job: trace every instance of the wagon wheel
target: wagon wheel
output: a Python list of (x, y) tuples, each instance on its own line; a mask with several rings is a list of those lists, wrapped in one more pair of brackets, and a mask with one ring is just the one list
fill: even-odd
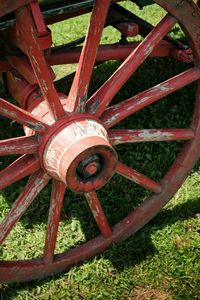
[[(23, 155), (0, 173), (0, 188), (2, 189), (29, 175), (29, 180), (21, 193), (0, 225), (0, 243), (4, 241), (21, 216), (27, 211), (29, 206), (49, 181), (52, 180), (52, 188), (43, 257), (31, 260), (0, 261), (0, 282), (26, 281), (37, 279), (66, 269), (107, 249), (112, 243), (122, 240), (138, 230), (156, 215), (178, 189), (194, 165), (199, 153), (200, 135), (200, 113), (199, 84), (197, 84), (196, 102), (191, 127), (186, 129), (153, 129), (148, 131), (121, 129), (111, 129), (115, 124), (154, 102), (200, 78), (199, 64), (200, 60), (199, 40), (200, 16), (197, 6), (192, 1), (166, 1), (160, 0), (154, 1), (166, 10), (166, 15), (104, 84), (100, 87), (98, 91), (87, 100), (87, 93), (97, 50), (110, 1), (103, 0), (95, 2), (87, 35), (75, 77), (67, 99), (63, 105), (53, 85), (50, 73), (42, 52), (36, 41), (34, 34), (34, 28), (28, 7), (21, 7), (16, 13), (16, 18), (19, 25), (20, 38), (26, 53), (29, 57), (43, 96), (46, 101), (34, 106), (27, 111), (0, 98), (0, 114), (25, 126), (26, 136), (0, 141), (0, 154), (3, 156), (12, 154)], [(124, 84), (149, 55), (154, 48), (172, 28), (178, 21), (187, 37), (193, 52), (194, 60), (194, 67), (166, 81), (116, 105), (112, 105), (111, 101)], [(121, 143), (152, 142), (176, 140), (185, 140), (184, 146), (165, 175), (159, 183), (129, 167), (118, 160), (114, 145)], [(55, 247), (63, 200), (66, 187), (72, 191), (84, 194), (99, 229), (100, 235), (64, 253), (55, 254)], [(111, 228), (97, 195), (96, 191), (107, 183), (115, 172), (153, 192), (150, 196), (118, 223)], [(50, 111), (51, 117), (44, 118)], [(44, 115), (42, 109), (46, 110)]]

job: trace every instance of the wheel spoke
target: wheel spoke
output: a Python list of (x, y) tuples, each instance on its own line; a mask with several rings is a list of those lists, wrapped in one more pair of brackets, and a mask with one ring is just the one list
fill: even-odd
[(35, 157), (31, 155), (24, 155), (16, 160), (11, 164), (3, 170), (0, 173), (0, 190), (4, 189), (5, 188), (15, 182), (37, 171), (40, 167), (39, 161), (35, 159)]
[(137, 171), (120, 162), (118, 162), (116, 170), (117, 173), (128, 179), (145, 188), (155, 193), (160, 193), (162, 190), (161, 185), (148, 177)]
[(83, 48), (81, 54), (77, 71), (70, 91), (68, 100), (71, 107), (71, 111), (84, 111), (85, 106), (87, 97), (87, 94), (91, 77), (100, 40), (101, 36), (104, 26), (109, 6), (111, 1), (109, 0), (96, 0), (93, 9), (89, 27)]
[(23, 7), (16, 11), (16, 17), (18, 33), (19, 34), (18, 39), (19, 39), (18, 43), (24, 43), (23, 47), (25, 48), (26, 53), (28, 56), (32, 66), (39, 85), (41, 89), (44, 98), (48, 103), (51, 111), (55, 118), (55, 120), (65, 115), (65, 112), (61, 103), (58, 95), (55, 89), (52, 78), (52, 74), (48, 65), (45, 59), (44, 54), (38, 42), (36, 31), (31, 15), (30, 11), (28, 7)]
[(36, 136), (23, 136), (25, 137), (20, 137), (3, 140), (0, 141), (0, 156), (11, 155), (29, 154), (36, 153), (37, 150), (39, 146), (39, 142)]
[(172, 93), (181, 88), (199, 79), (200, 77), (200, 70), (193, 68), (186, 71), (163, 82), (128, 99), (116, 105), (107, 108), (105, 112), (102, 116), (101, 120), (106, 128), (110, 128), (132, 114), (149, 105)]
[(14, 203), (12, 207), (0, 225), (0, 244), (4, 241), (7, 236), (16, 223), (25, 212), (32, 202), (49, 181), (49, 177), (41, 171), (38, 171), (38, 172), (32, 175), (24, 189), (18, 198)]
[(49, 126), (38, 119), (28, 112), (0, 98), (0, 114), (19, 123), (28, 127), (38, 132), (44, 132)]
[(160, 141), (167, 141), (186, 140), (190, 140), (194, 138), (194, 133), (192, 129), (152, 129), (132, 130), (128, 129), (122, 130), (113, 129), (108, 131), (109, 139), (110, 143), (113, 145), (128, 143), (151, 142)]
[(142, 63), (150, 54), (152, 52), (156, 45), (158, 45), (161, 40), (169, 31), (173, 27), (177, 21), (174, 17), (168, 14), (164, 18), (147, 36), (136, 48), (128, 57), (124, 62), (116, 71), (105, 83), (88, 101), (88, 110), (98, 116), (102, 114), (110, 102), (117, 93), (125, 83)]
[(105, 237), (109, 237), (112, 235), (112, 231), (104, 212), (99, 200), (96, 193), (95, 192), (91, 192), (85, 194), (86, 199), (90, 207), (92, 213), (95, 219), (99, 229), (103, 236), (104, 235)]
[(53, 261), (56, 242), (58, 229), (59, 225), (61, 212), (66, 186), (64, 183), (54, 180), (52, 189), (50, 206), (49, 211), (48, 222), (46, 235), (44, 253), (44, 259), (45, 263), (50, 263)]

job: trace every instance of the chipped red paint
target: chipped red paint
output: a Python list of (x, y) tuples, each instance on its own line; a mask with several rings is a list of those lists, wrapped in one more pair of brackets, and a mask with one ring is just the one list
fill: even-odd
[(64, 194), (66, 189), (66, 185), (63, 183), (59, 181), (54, 180), (52, 189), (50, 206), (49, 211), (48, 221), (46, 234), (44, 250), (44, 260), (46, 264), (51, 263), (53, 262), (56, 243), (57, 234), (59, 225), (62, 206), (64, 198)]
[(44, 132), (44, 130), (48, 128), (48, 125), (39, 120), (35, 117), (34, 117), (29, 113), (14, 105), (8, 102), (1, 98), (0, 99), (0, 114), (8, 118), (21, 124), (29, 127), (38, 132)]
[(95, 0), (92, 15), (90, 21), (89, 27), (81, 53), (79, 61), (78, 67), (71, 89), (69, 93), (69, 99), (72, 109), (73, 110), (81, 112), (84, 111), (84, 106), (87, 98), (87, 94), (92, 73), (101, 36), (104, 26), (106, 19), (107, 14), (111, 1), (112, 0)]
[(147, 129), (139, 130), (123, 129), (119, 130), (115, 129), (108, 130), (109, 140), (112, 145), (117, 145), (127, 143), (151, 142), (158, 141), (164, 141), (183, 140), (190, 140), (194, 138), (194, 131), (191, 129)]
[[(96, 58), (97, 63), (98, 62), (112, 60), (121, 60), (119, 59), (125, 60), (132, 52), (134, 50), (139, 46), (140, 42), (130, 42), (126, 45), (115, 44), (109, 45), (101, 45), (98, 50)], [(152, 51), (149, 56), (152, 57), (161, 57), (172, 56), (181, 61), (188, 63), (193, 63), (193, 57), (191, 54), (191, 49), (185, 50), (177, 50), (174, 46), (169, 43), (165, 41), (161, 41)], [(77, 47), (72, 50), (63, 50), (62, 52), (58, 52), (54, 51), (48, 55), (46, 59), (49, 65), (56, 65), (71, 64), (78, 63), (81, 53), (81, 47)], [(8, 60), (3, 59), (2, 61), (0, 57), (0, 70), (5, 71), (3, 72), (11, 70), (11, 65)], [(13, 57), (17, 62), (18, 59), (20, 68), (24, 68), (23, 64), (26, 57)], [(12, 60), (13, 58), (12, 56), (8, 59)], [(12, 66), (16, 69), (16, 64)], [(31, 77), (35, 76), (31, 73)], [(50, 69), (51, 73), (53, 71)]]
[[(115, 44), (107, 45), (101, 45), (98, 50), (96, 58), (97, 63), (99, 61), (126, 59), (132, 52), (134, 50), (139, 46), (140, 42), (131, 42), (126, 45)], [(71, 50), (66, 50), (60, 53), (56, 53), (56, 51), (55, 51), (47, 57), (47, 60), (50, 65), (53, 65), (78, 63), (81, 51), (81, 47), (76, 47), (75, 49)], [(170, 56), (173, 54), (174, 46), (170, 45), (168, 42), (162, 41), (153, 49), (153, 50), (150, 55), (152, 57), (159, 57)]]
[[(5, 187), (30, 174), (31, 175), (24, 189), (0, 224), (0, 243), (4, 240), (35, 198), (50, 180), (53, 179), (48, 221), (43, 256), (34, 260), (14, 261), (0, 261), (0, 282), (14, 282), (32, 280), (45, 277), (50, 274), (62, 271), (105, 250), (111, 244), (124, 239), (144, 226), (169, 200), (181, 185), (199, 156), (200, 138), (200, 49), (200, 12), (192, 1), (158, 0), (154, 1), (167, 10), (168, 14), (142, 42), (130, 44), (126, 47), (117, 45), (101, 46), (97, 52), (100, 37), (106, 17), (109, 1), (96, 0), (86, 41), (82, 50), (70, 51), (46, 58), (37, 37), (45, 35), (46, 31), (38, 5), (34, 2), (31, 15), (29, 6), (21, 7), (23, 1), (10, 5), (0, 4), (0, 13), (18, 8), (16, 15), (17, 23), (12, 35), (8, 34), (8, 38), (29, 57), (29, 61), (24, 57), (9, 57), (7, 67), (18, 71), (20, 75), (12, 71), (7, 74), (8, 90), (20, 104), (20, 108), (0, 98), (0, 114), (23, 125), (26, 136), (0, 141), (0, 155), (23, 155), (5, 169), (0, 172), (0, 189)], [(191, 128), (159, 129), (105, 129), (111, 127), (138, 110), (194, 81), (197, 81), (196, 104)], [(182, 139), (187, 141), (161, 182), (157, 182), (127, 165), (117, 161), (117, 155), (112, 146), (123, 143), (163, 141), (171, 141)], [(54, 255), (62, 205), (66, 187), (73, 191), (84, 193), (101, 235), (64, 253)], [(154, 87), (116, 105), (106, 108), (116, 93), (141, 63), (150, 55), (172, 55), (179, 59), (194, 63), (194, 67)], [(117, 224), (111, 228), (103, 208), (95, 190), (106, 184), (115, 171), (126, 178), (153, 192), (148, 198)], [(115, 55), (126, 60), (88, 102), (89, 113), (85, 111), (85, 101), (95, 57), (99, 60), (113, 59)], [(48, 63), (66, 63), (67, 59), (79, 61), (79, 66), (69, 97), (59, 93), (54, 89), (52, 73)], [(178, 51), (167, 42), (161, 40), (177, 21), (186, 29), (191, 49)], [(94, 49), (90, 48), (94, 37)]]
[(33, 136), (25, 136), (4, 140), (0, 140), (0, 156), (11, 155), (28, 154), (32, 154), (37, 152), (39, 147), (39, 142), (37, 136), (31, 135)]
[[(53, 125), (52, 127), (51, 134), (47, 133), (47, 138), (44, 134), (44, 141), (42, 141), (40, 150), (41, 164), (44, 166), (44, 170), (53, 178), (63, 182), (72, 190), (78, 192), (88, 192), (99, 188), (104, 185), (112, 176), (114, 172), (117, 158), (115, 152), (109, 143), (106, 131), (102, 125), (93, 119), (86, 118), (85, 114), (84, 114), (73, 121), (69, 122), (67, 118), (63, 125), (59, 126), (55, 123), (55, 130)], [(83, 177), (78, 175), (77, 171), (76, 171), (80, 162), (90, 155), (94, 154), (100, 156), (104, 163), (101, 171), (97, 176), (93, 177), (89, 180), (87, 180)]]
[(16, 16), (16, 33), (13, 39), (18, 46), (22, 45), (23, 49), (28, 56), (34, 71), (36, 77), (44, 98), (47, 102), (52, 113), (55, 119), (65, 116), (65, 112), (62, 105), (61, 106), (60, 100), (58, 94), (55, 89), (49, 67), (45, 59), (44, 54), (37, 40), (37, 34), (30, 11), (31, 10), (27, 7), (20, 8), (15, 14)]
[(15, 182), (35, 172), (39, 169), (39, 162), (32, 154), (31, 156), (27, 155), (23, 155), (8, 166), (7, 168), (3, 169), (0, 173), (0, 190), (4, 189), (5, 188)]
[(7, 214), (0, 225), (0, 243), (2, 243), (13, 227), (22, 215), (27, 209), (40, 191), (41, 191), (48, 182), (49, 181), (49, 177), (41, 171), (37, 172), (31, 176), (26, 186), (18, 198), (14, 203), (8, 214)]
[(120, 67), (106, 82), (89, 100), (88, 103), (89, 110), (93, 106), (97, 98), (100, 103), (99, 107), (94, 111), (91, 110), (91, 112), (98, 116), (100, 116), (113, 98), (120, 89), (133, 73), (150, 54), (154, 48), (176, 23), (178, 21), (174, 17), (168, 14), (164, 18), (150, 33), (144, 40), (143, 42), (139, 44), (137, 48), (132, 52)]
[[(27, 57), (14, 57), (10, 56), (12, 57), (8, 57), (8, 60), (9, 64), (23, 76), (23, 78), (26, 78), (26, 82), (27, 81), (32, 85), (38, 85), (37, 79), (35, 75), (32, 67)], [(56, 76), (55, 75), (52, 69), (49, 66), (50, 77), (51, 75), (52, 80), (54, 80)]]
[(162, 188), (160, 184), (154, 181), (143, 174), (142, 174), (131, 168), (125, 165), (120, 162), (118, 162), (116, 170), (117, 173), (141, 186), (145, 187), (147, 189), (152, 191), (157, 194), (162, 192)]
[(105, 110), (104, 114), (102, 115), (101, 120), (106, 128), (109, 128), (120, 122), (120, 121), (143, 108), (153, 103), (183, 87), (196, 80), (200, 79), (200, 70), (197, 68), (193, 68), (188, 70), (157, 85), (151, 88), (116, 105), (112, 106)]
[(89, 192), (91, 193), (86, 193), (85, 196), (90, 208), (93, 215), (99, 228), (102, 235), (108, 238), (112, 236), (112, 231), (110, 227), (107, 219), (105, 215), (103, 210), (96, 193), (94, 192)]

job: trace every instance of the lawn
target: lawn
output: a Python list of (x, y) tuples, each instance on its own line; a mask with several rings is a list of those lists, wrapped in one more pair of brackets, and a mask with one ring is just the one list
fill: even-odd
[[(114, 245), (102, 254), (78, 266), (74, 267), (62, 274), (31, 283), (15, 284), (0, 284), (0, 299), (29, 300), (89, 299), (112, 300), (141, 300), (200, 299), (200, 180), (199, 161), (180, 189), (164, 209), (148, 224), (133, 236), (118, 244)], [(50, 184), (40, 194), (10, 234), (5, 244), (0, 247), (0, 259), (28, 259), (42, 255), (49, 202)], [(185, 128), (190, 126), (191, 119), (194, 106), (195, 90), (196, 84), (192, 84), (138, 112), (119, 124), (115, 128)], [(175, 158), (183, 142), (161, 142), (120, 145), (116, 147), (120, 159), (137, 170), (144, 173), (155, 180), (161, 179)], [(57, 254), (94, 237), (98, 231), (87, 204), (82, 196), (66, 191), (56, 249)], [(136, 206), (142, 202), (149, 192), (141, 187), (119, 176), (115, 175), (109, 183), (103, 188), (98, 193), (110, 224), (113, 225), (124, 217)], [(171, 58), (148, 58), (115, 97), (114, 102), (118, 102), (159, 83), (187, 69), (188, 66)], [(89, 14), (71, 20), (58, 23), (51, 26), (53, 36), (54, 46), (77, 39), (85, 34)], [(0, 192), (0, 220), (1, 220), (25, 184), (26, 178)], [(94, 71), (90, 89), (91, 94), (110, 76), (121, 62), (110, 61), (97, 66)], [(157, 23), (165, 14), (163, 10), (155, 5), (139, 10), (134, 4), (127, 1), (124, 5), (153, 24)], [(1, 139), (23, 134), (23, 128), (1, 117), (2, 128), (10, 128), (0, 132)], [(116, 42), (120, 39), (119, 32), (109, 27), (104, 32), (101, 43)], [(56, 66), (54, 69), (58, 80), (76, 69), (76, 65), (71, 66)], [(60, 82), (56, 84), (60, 92), (68, 94), (71, 81), (66, 83)], [(182, 38), (183, 34), (176, 25), (171, 34), (176, 38)], [(13, 158), (3, 157), (1, 161), (1, 168), (5, 167)], [(1, 90), (6, 95), (2, 85)]]

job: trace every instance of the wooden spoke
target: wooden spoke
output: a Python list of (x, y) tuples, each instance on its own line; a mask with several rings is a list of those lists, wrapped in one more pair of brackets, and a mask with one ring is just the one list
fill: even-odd
[(39, 161), (35, 159), (36, 158), (32, 155), (26, 155), (22, 156), (16, 160), (6, 168), (0, 172), (0, 190), (4, 189), (5, 188), (15, 182), (37, 171), (40, 167)]
[(160, 141), (167, 141), (186, 140), (190, 140), (194, 138), (194, 133), (192, 129), (149, 129), (135, 130), (125, 129), (123, 130), (113, 129), (108, 131), (109, 139), (110, 143), (113, 145), (128, 143), (151, 142)]
[(0, 244), (4, 241), (7, 236), (16, 223), (20, 218), (26, 211), (32, 202), (49, 181), (49, 177), (41, 171), (38, 171), (38, 172), (32, 175), (29, 180), (27, 184), (18, 198), (14, 203), (12, 207), (0, 225)]
[(0, 141), (0, 156), (11, 155), (29, 154), (36, 153), (39, 146), (39, 142), (36, 136), (22, 136), (24, 137), (20, 137), (3, 140)]
[(95, 0), (89, 27), (83, 48), (81, 54), (77, 71), (70, 91), (68, 100), (71, 107), (70, 111), (84, 111), (85, 106), (87, 98), (87, 95), (89, 84), (91, 77), (100, 40), (101, 36), (104, 26), (109, 6), (111, 1), (109, 0)]
[(155, 193), (160, 193), (162, 190), (161, 185), (141, 173), (140, 173), (124, 164), (120, 162), (118, 162), (116, 170), (117, 173), (128, 179), (145, 188)]
[(95, 192), (91, 192), (85, 194), (86, 199), (90, 207), (92, 213), (95, 219), (99, 229), (102, 234), (103, 235), (108, 238), (109, 237), (112, 235), (112, 231), (110, 227), (107, 219), (104, 212), (99, 200), (96, 193)]
[(93, 113), (98, 116), (102, 114), (113, 98), (125, 83), (136, 70), (151, 53), (153, 50), (159, 43), (162, 39), (169, 31), (173, 27), (177, 21), (174, 17), (168, 14), (164, 18), (147, 36), (136, 48), (128, 57), (120, 67), (116, 71), (105, 83), (89, 100), (87, 105), (89, 112)]
[(28, 127), (38, 132), (44, 132), (49, 126), (38, 119), (30, 113), (8, 102), (1, 98), (0, 99), (0, 114), (10, 119)]
[(28, 7), (23, 7), (19, 9), (15, 12), (16, 18), (18, 34), (19, 35), (14, 38), (19, 40), (17, 40), (20, 48), (20, 41), (24, 43), (22, 46), (28, 56), (34, 71), (36, 77), (44, 98), (48, 103), (51, 111), (55, 118), (55, 120), (65, 115), (65, 112), (59, 98), (59, 96), (55, 89), (52, 77), (52, 73), (45, 59), (44, 54), (39, 44), (34, 23), (32, 19), (30, 11)]
[(157, 101), (166, 96), (187, 85), (199, 79), (200, 77), (200, 70), (195, 68), (186, 71), (161, 83), (130, 98), (116, 105), (110, 107), (106, 109), (105, 113), (102, 115), (101, 119), (105, 127), (109, 128), (120, 122), (122, 120), (139, 110)]
[(50, 206), (49, 211), (48, 221), (47, 228), (45, 243), (44, 254), (44, 259), (45, 263), (50, 263), (53, 261), (56, 242), (58, 229), (59, 225), (61, 212), (66, 186), (64, 183), (54, 180), (52, 189)]

